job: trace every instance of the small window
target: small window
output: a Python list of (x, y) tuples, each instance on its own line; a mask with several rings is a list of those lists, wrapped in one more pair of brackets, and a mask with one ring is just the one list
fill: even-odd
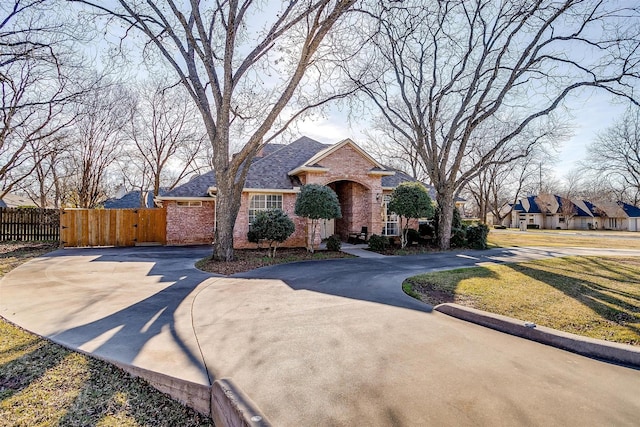
[(201, 207), (202, 205), (202, 201), (177, 201), (177, 206), (182, 207)]
[(534, 224), (534, 218), (529, 218), (529, 224)]
[(563, 217), (559, 217), (559, 223), (565, 223), (565, 218)]
[(388, 210), (388, 203), (390, 202), (391, 196), (389, 195), (385, 195), (383, 200), (384, 200), (383, 206), (384, 212), (383, 231), (383, 235), (388, 236), (399, 236), (399, 216), (393, 213)]
[(249, 224), (252, 224), (258, 212), (262, 211), (266, 211), (274, 209), (282, 209), (282, 194), (257, 194), (252, 196), (251, 196), (248, 214)]

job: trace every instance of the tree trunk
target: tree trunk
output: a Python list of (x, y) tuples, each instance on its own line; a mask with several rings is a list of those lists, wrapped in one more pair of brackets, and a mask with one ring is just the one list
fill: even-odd
[(233, 183), (233, 177), (225, 177), (217, 176), (217, 192), (215, 205), (216, 215), (216, 222), (213, 257), (213, 260), (229, 262), (234, 260), (234, 239), (233, 234), (235, 223), (239, 209), (241, 192), (236, 192)]
[(439, 207), (438, 230), (438, 246), (440, 250), (446, 250), (450, 249), (453, 214), (454, 206), (453, 199), (453, 195), (451, 194), (442, 193), (438, 192), (436, 198)]

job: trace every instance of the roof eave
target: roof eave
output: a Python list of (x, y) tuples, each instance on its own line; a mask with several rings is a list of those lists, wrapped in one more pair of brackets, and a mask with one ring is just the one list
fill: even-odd
[(320, 167), (310, 166), (303, 165), (303, 166), (298, 167), (289, 172), (288, 171), (288, 176), (294, 176), (299, 174), (303, 172), (320, 173), (324, 173), (329, 171), (329, 169), (324, 167)]

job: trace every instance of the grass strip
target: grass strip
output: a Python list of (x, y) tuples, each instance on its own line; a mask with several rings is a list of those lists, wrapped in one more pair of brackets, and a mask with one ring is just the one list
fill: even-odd
[(433, 305), (446, 302), (452, 302), (486, 311), (511, 317), (579, 335), (633, 345), (640, 345), (640, 258), (610, 257), (565, 257), (531, 262), (485, 266), (424, 274), (407, 279), (403, 286), (411, 289), (423, 301)]

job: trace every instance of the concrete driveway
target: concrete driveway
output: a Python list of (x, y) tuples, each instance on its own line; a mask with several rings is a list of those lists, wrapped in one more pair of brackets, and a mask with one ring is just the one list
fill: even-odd
[(400, 285), (404, 278), (424, 271), (573, 254), (611, 253), (640, 256), (640, 251), (591, 251), (584, 249), (522, 249), (456, 252), (384, 259), (349, 259), (300, 263), (266, 268), (229, 278), (213, 277), (191, 268), (194, 261), (208, 254), (207, 248), (138, 248), (130, 249), (65, 249), (28, 263), (11, 272), (0, 283), (0, 315), (32, 331), (87, 352), (201, 384), (230, 376), (253, 400), (275, 426), (337, 425), (398, 426), (445, 425), (637, 425), (640, 411), (640, 371), (594, 360), (464, 322), (437, 312), (403, 294)]

